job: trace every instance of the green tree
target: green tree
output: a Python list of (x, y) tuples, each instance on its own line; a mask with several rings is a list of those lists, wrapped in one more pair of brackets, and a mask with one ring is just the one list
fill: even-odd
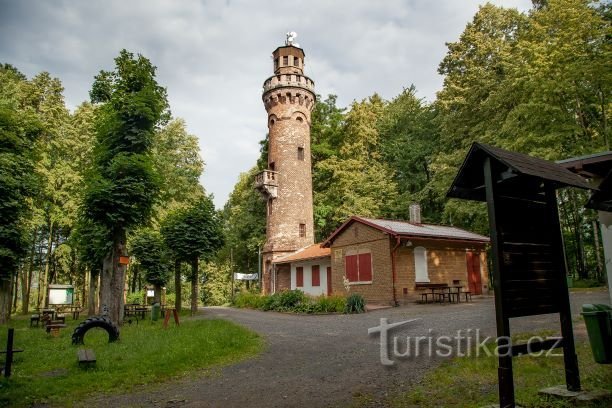
[(0, 70), (0, 324), (6, 323), (10, 317), (11, 307), (11, 290), (20, 260), (27, 253), (28, 243), (26, 237), (26, 218), (30, 211), (29, 201), (36, 192), (38, 181), (34, 171), (35, 161), (35, 153), (32, 148), (36, 141), (41, 136), (42, 127), (36, 116), (31, 113), (19, 111), (17, 98), (10, 97), (12, 91), (6, 88), (16, 88), (22, 77), (17, 71), (3, 66)]
[[(211, 197), (205, 196), (189, 207), (177, 210), (167, 216), (162, 225), (161, 232), (168, 248), (172, 251), (174, 258), (179, 262), (188, 262), (191, 266), (191, 314), (197, 313), (199, 277), (199, 260), (202, 259), (206, 261), (212, 259), (216, 252), (223, 244), (223, 236), (222, 223), (219, 215), (215, 210)], [(176, 297), (179, 298), (180, 293), (177, 292)], [(177, 303), (177, 309), (181, 306)]]
[(160, 233), (149, 228), (144, 228), (136, 231), (130, 238), (131, 253), (136, 257), (140, 266), (144, 271), (146, 281), (154, 285), (154, 302), (161, 304), (161, 295), (162, 287), (165, 286), (169, 278), (169, 254)]
[(321, 212), (317, 216), (318, 240), (328, 235), (341, 223), (354, 214), (369, 217), (389, 216), (391, 210), (389, 204), (394, 204), (397, 196), (397, 187), (393, 179), (393, 172), (382, 159), (380, 148), (380, 137), (377, 124), (382, 115), (385, 103), (377, 94), (367, 100), (353, 103), (350, 110), (346, 115), (342, 130), (343, 138), (338, 154), (321, 161), (314, 167), (319, 182), (313, 198)]
[(159, 182), (151, 157), (151, 152), (155, 131), (169, 115), (165, 89), (159, 86), (155, 79), (155, 67), (142, 55), (135, 56), (123, 49), (115, 60), (115, 70), (111, 72), (102, 71), (96, 76), (90, 95), (93, 103), (99, 103), (96, 125), (97, 140), (93, 170), (89, 175), (84, 202), (85, 215), (108, 229), (113, 246), (105, 258), (101, 279), (100, 295), (101, 307), (106, 307), (112, 321), (121, 324), (123, 317), (123, 295), (126, 266), (119, 263), (120, 256), (127, 256), (126, 235), (129, 230), (149, 222), (153, 205), (159, 191)]
[(431, 164), (439, 150), (439, 132), (436, 120), (437, 115), (435, 109), (417, 97), (415, 86), (410, 86), (386, 105), (378, 125), (381, 141), (382, 160), (393, 170), (393, 178), (398, 188), (398, 199), (393, 211), (395, 216), (402, 219), (409, 219), (409, 204), (415, 202), (422, 204), (423, 212), (423, 218), (432, 222), (439, 222), (439, 216), (443, 203), (427, 187), (432, 179)]
[(155, 134), (152, 149), (152, 155), (156, 171), (161, 178), (159, 204), (155, 207), (156, 219), (161, 220), (174, 209), (185, 206), (203, 196), (204, 190), (198, 181), (204, 170), (204, 163), (200, 155), (197, 137), (188, 133), (184, 119), (173, 119)]

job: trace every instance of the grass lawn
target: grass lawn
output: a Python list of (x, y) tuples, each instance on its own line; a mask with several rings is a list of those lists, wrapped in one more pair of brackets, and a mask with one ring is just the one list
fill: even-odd
[[(15, 328), (15, 348), (26, 350), (15, 355), (12, 376), (8, 379), (0, 378), (0, 406), (16, 407), (47, 403), (65, 406), (94, 393), (126, 392), (139, 385), (163, 381), (172, 378), (202, 374), (203, 369), (229, 364), (256, 354), (263, 349), (263, 342), (257, 334), (225, 320), (204, 320), (181, 317), (181, 325), (175, 328), (172, 318), (168, 329), (162, 329), (162, 321), (154, 322), (144, 320), (138, 324), (124, 325), (120, 330), (120, 340), (109, 344), (107, 333), (101, 329), (92, 329), (85, 335), (85, 346), (71, 346), (71, 335), (78, 322), (66, 317), (67, 328), (62, 330), (58, 338), (48, 335), (43, 328), (29, 328), (29, 317), (16, 317), (9, 326)], [(93, 348), (98, 362), (95, 368), (83, 369), (78, 367), (76, 354), (80, 347)], [(6, 347), (7, 326), (0, 326), (0, 348)], [(0, 361), (5, 362), (1, 354)]]
[[(454, 358), (443, 363), (436, 369), (431, 372), (417, 385), (413, 387), (411, 391), (391, 397), (385, 402), (389, 407), (479, 407), (498, 402), (497, 379), (497, 358), (484, 356), (476, 357), (469, 357)], [(513, 359), (516, 403), (525, 408), (557, 408), (574, 407), (571, 403), (561, 402), (538, 395), (539, 390), (546, 387), (565, 384), (562, 356), (554, 357), (524, 355)], [(601, 389), (612, 390), (612, 366), (594, 363), (588, 340), (577, 340), (577, 350), (582, 387), (587, 390)], [(368, 406), (373, 402), (366, 396), (359, 396), (355, 406)], [(606, 408), (611, 406), (612, 401), (580, 406)], [(556, 350), (556, 354), (561, 354), (561, 350)]]

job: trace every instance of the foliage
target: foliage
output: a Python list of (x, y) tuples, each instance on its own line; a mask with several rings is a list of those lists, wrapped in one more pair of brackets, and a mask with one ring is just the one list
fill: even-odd
[(346, 302), (345, 312), (350, 314), (355, 313), (365, 313), (365, 301), (362, 295), (356, 293), (352, 293), (347, 297)]
[[(495, 355), (487, 356), (482, 351), (478, 357), (473, 350), (468, 356), (452, 358), (443, 362), (441, 366), (429, 372), (421, 382), (409, 391), (389, 398), (383, 404), (392, 408), (421, 406), (428, 405), (434, 398), (438, 406), (466, 407), (485, 406), (498, 402), (498, 361)], [(548, 356), (544, 353), (540, 355), (525, 355), (513, 359), (515, 390), (517, 405), (528, 407), (550, 408), (573, 407), (577, 404), (573, 401), (562, 401), (548, 398), (538, 393), (541, 389), (565, 383), (562, 353), (556, 353), (556, 357)], [(610, 389), (612, 385), (612, 378), (609, 374), (609, 367), (594, 362), (586, 337), (577, 338), (576, 348), (582, 385), (585, 389)], [(609, 406), (609, 400), (593, 403), (583, 403), (585, 408), (605, 407)], [(544, 338), (554, 333), (538, 333)], [(493, 353), (493, 344), (488, 344), (488, 350)], [(456, 393), (459, 388), (462, 393)]]
[(215, 251), (223, 244), (223, 239), (220, 218), (214, 207), (211, 197), (205, 195), (188, 208), (180, 209), (168, 215), (161, 226), (161, 232), (166, 243), (175, 256), (182, 261), (190, 262), (194, 259), (202, 258), (206, 260), (210, 259), (215, 255)]
[(234, 299), (233, 306), (241, 308), (249, 308), (258, 309), (266, 311), (270, 310), (284, 312), (306, 313), (310, 314), (333, 313), (344, 313), (347, 302), (346, 297), (337, 295), (329, 296), (322, 295), (317, 297), (305, 295), (301, 290), (288, 290), (269, 295), (261, 295), (246, 291), (239, 293)]
[[(15, 329), (15, 344), (28, 352), (15, 354), (12, 377), (0, 379), (0, 406), (22, 407), (40, 405), (66, 406), (90, 397), (93, 393), (116, 393), (127, 392), (143, 384), (179, 378), (204, 368), (224, 366), (252, 356), (260, 352), (263, 344), (258, 334), (224, 320), (211, 320), (191, 319), (181, 316), (180, 326), (163, 329), (161, 322), (142, 321), (137, 325), (123, 325), (119, 342), (109, 343), (105, 331), (97, 329), (89, 331), (85, 337), (85, 346), (95, 350), (97, 361), (95, 369), (83, 370), (77, 366), (75, 356), (76, 348), (71, 345), (70, 336), (79, 321), (66, 320), (67, 327), (61, 330), (58, 338), (50, 338), (44, 330), (28, 328), (29, 318), (18, 318), (11, 324)], [(0, 343), (6, 344), (6, 325), (0, 328)]]
[(148, 228), (144, 228), (136, 231), (130, 238), (131, 253), (135, 256), (142, 269), (144, 270), (146, 281), (160, 287), (166, 285), (169, 278), (170, 268), (168, 251), (159, 232)]

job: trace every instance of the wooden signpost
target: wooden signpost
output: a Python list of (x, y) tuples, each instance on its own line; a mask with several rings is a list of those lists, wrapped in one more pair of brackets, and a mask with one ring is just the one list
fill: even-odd
[[(563, 347), (566, 383), (568, 391), (580, 391), (580, 380), (574, 343), (564, 250), (556, 201), (556, 189), (568, 186), (583, 188), (591, 188), (583, 179), (554, 163), (474, 142), (447, 195), (451, 198), (459, 198), (487, 202), (491, 237), (499, 360), (498, 373), (500, 408), (515, 408), (512, 358), (517, 355)], [(552, 313), (559, 313), (562, 338), (512, 345), (510, 338), (510, 319), (519, 317)]]

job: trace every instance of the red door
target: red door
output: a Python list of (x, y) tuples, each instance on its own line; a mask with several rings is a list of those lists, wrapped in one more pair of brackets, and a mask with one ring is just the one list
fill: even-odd
[(480, 258), (478, 253), (471, 252), (467, 251), (466, 254), (467, 264), (468, 284), (469, 290), (472, 294), (477, 295), (481, 295), (481, 285)]
[(331, 271), (331, 267), (327, 267), (327, 295), (331, 295), (332, 293), (332, 284)]

